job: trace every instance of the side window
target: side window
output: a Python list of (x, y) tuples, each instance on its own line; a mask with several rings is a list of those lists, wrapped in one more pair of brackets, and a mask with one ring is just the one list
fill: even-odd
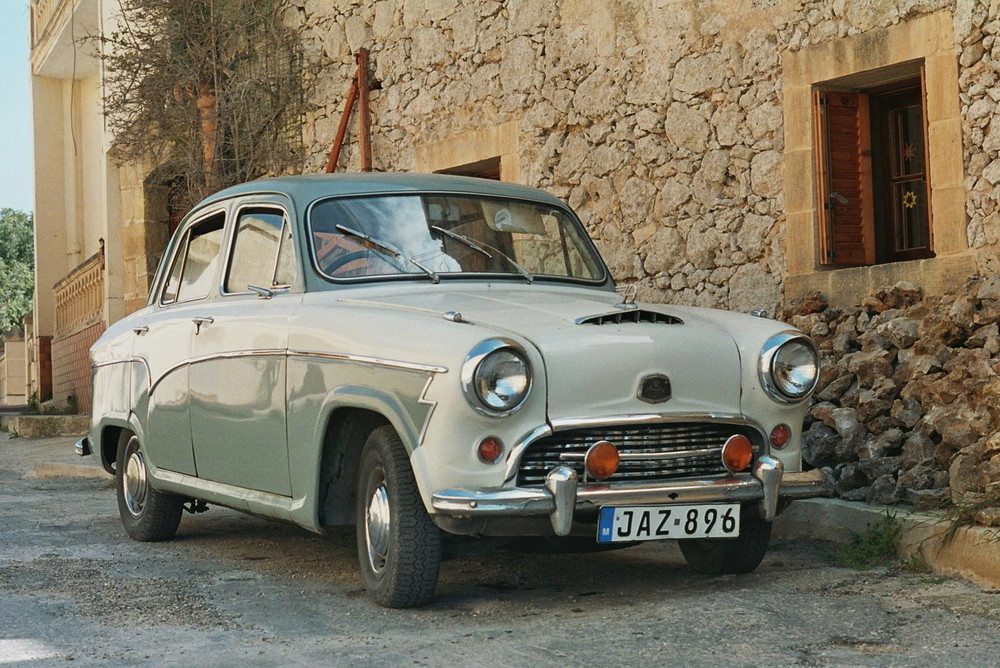
[(269, 288), (290, 286), (294, 279), (294, 256), (290, 227), (286, 218), (280, 210), (270, 209), (250, 209), (241, 211), (237, 225), (237, 230), (225, 286), (226, 293), (237, 293), (246, 291), (249, 286)]
[(223, 238), (224, 216), (220, 214), (209, 218), (193, 226), (187, 233), (174, 259), (161, 300), (163, 304), (199, 299), (207, 296), (217, 273), (220, 251)]
[(274, 280), (274, 287), (284, 287), (291, 286), (296, 277), (294, 248), (292, 238), (292, 230), (286, 217), (283, 226)]

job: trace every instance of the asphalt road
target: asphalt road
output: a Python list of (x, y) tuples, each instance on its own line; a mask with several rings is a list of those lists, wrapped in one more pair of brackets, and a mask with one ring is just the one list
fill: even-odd
[(688, 571), (674, 543), (666, 542), (595, 554), (542, 554), (471, 544), (456, 544), (443, 568), (436, 602), (420, 610), (390, 611), (373, 606), (362, 589), (350, 530), (322, 538), (298, 528), (217, 508), (197, 516), (186, 515), (175, 541), (145, 545), (130, 541), (120, 527), (110, 478), (67, 477), (79, 461), (69, 451), (71, 439), (0, 441), (0, 666), (101, 665), (202, 666), (312, 666), (317, 665), (534, 666), (1000, 666), (1000, 592), (962, 580), (879, 569), (859, 572), (829, 565), (823, 544), (777, 543), (756, 573), (744, 576), (707, 577)]

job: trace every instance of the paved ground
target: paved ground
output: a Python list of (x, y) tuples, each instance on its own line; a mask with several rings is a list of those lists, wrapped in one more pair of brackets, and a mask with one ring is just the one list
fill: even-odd
[(371, 604), (362, 590), (350, 531), (323, 538), (297, 528), (220, 509), (184, 519), (177, 540), (158, 544), (131, 543), (120, 528), (110, 478), (65, 477), (88, 470), (65, 468), (83, 462), (70, 453), (71, 439), (0, 440), (0, 666), (101, 665), (209, 666), (381, 665), (478, 666), (484, 665), (739, 666), (941, 666), (998, 665), (1000, 654), (1000, 591), (961, 580), (880, 569), (859, 572), (832, 566), (824, 556), (829, 544), (779, 541), (755, 574), (709, 578), (689, 572), (673, 543), (649, 544), (616, 552), (550, 555), (456, 545), (443, 569), (436, 602), (424, 610), (386, 611)]

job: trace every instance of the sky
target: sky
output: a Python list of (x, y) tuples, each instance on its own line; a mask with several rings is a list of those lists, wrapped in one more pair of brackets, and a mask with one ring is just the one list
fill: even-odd
[(34, 207), (33, 180), (34, 170), (33, 161), (31, 117), (31, 103), (28, 56), (29, 48), (29, 25), (27, 0), (0, 0), (0, 98), (0, 208), (11, 208), (31, 213)]

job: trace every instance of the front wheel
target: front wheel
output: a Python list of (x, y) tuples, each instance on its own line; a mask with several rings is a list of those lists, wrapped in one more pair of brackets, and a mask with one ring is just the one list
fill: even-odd
[(395, 431), (388, 425), (373, 430), (367, 440), (360, 460), (356, 514), (357, 547), (362, 575), (367, 588), (376, 603), (385, 607), (402, 608), (424, 605), (433, 598), (440, 567), (442, 540), (440, 531), (430, 518), (421, 499), (404, 446)]
[(175, 535), (180, 522), (185, 498), (157, 491), (149, 484), (146, 459), (136, 435), (125, 433), (119, 441), (115, 472), (116, 488), (119, 512), (126, 532), (132, 539), (143, 542), (152, 542), (170, 539)]
[(755, 508), (746, 508), (742, 511), (739, 536), (732, 538), (698, 539), (687, 539), (678, 541), (682, 553), (689, 566), (697, 572), (709, 574), (734, 574), (751, 572), (760, 564), (767, 550), (771, 531), (771, 523), (759, 517)]

